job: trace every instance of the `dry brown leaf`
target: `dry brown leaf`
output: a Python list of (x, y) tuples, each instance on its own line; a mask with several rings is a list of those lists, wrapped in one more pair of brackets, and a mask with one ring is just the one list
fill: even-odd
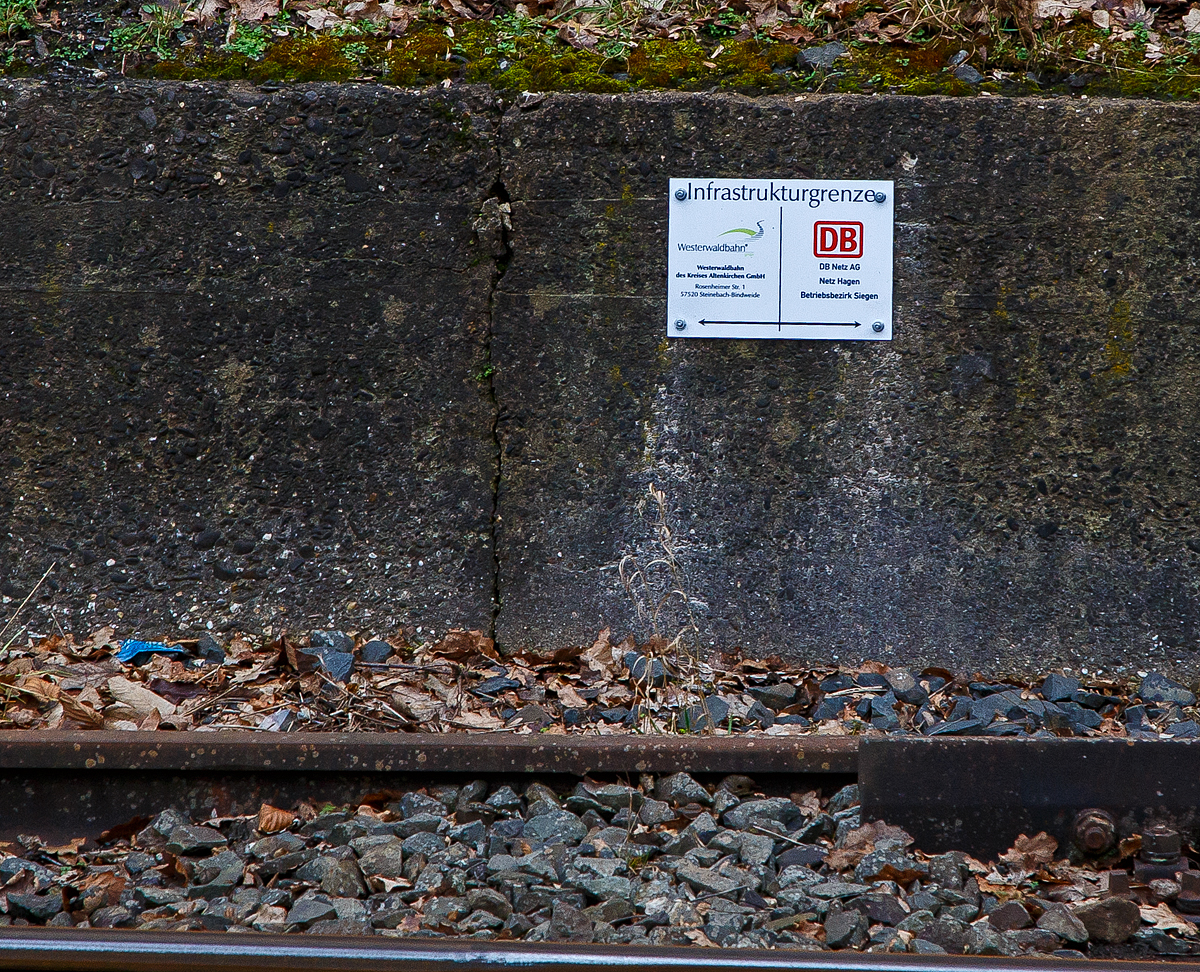
[[(65, 693), (58, 697), (63, 711), (67, 717), (84, 728), (104, 728), (104, 716), (96, 710), (94, 705), (84, 701), (80, 698), (73, 698)], [(100, 701), (100, 696), (95, 689), (85, 689), (78, 695), (83, 696), (84, 692), (89, 691), (96, 697), (96, 702)]]
[(85, 891), (99, 891), (103, 893), (109, 906), (118, 905), (127, 883), (125, 878), (114, 869), (110, 871), (100, 871), (89, 874), (81, 883), (80, 887)]
[(93, 648), (100, 648), (112, 645), (115, 634), (115, 628), (111, 626), (104, 626), (92, 632), (89, 639)]
[(483, 712), (464, 712), (446, 721), (453, 727), (483, 731), (498, 730), (504, 728), (504, 721), (489, 713)]
[(392, 696), (392, 703), (402, 715), (418, 723), (426, 723), (442, 713), (445, 708), (444, 704), (429, 694), (411, 686), (403, 685), (393, 687)]
[(297, 814), (290, 811), (272, 806), (265, 803), (260, 806), (257, 818), (257, 828), (260, 832), (268, 834), (276, 833), (290, 828), (297, 818)]
[(805, 26), (798, 24), (777, 24), (769, 31), (771, 38), (795, 44), (808, 43), (815, 40), (815, 34)]
[(575, 688), (558, 676), (551, 676), (547, 681), (547, 688), (556, 693), (560, 702), (568, 708), (587, 708), (587, 701), (578, 694)]
[[(323, 30), (340, 23), (344, 23), (341, 17), (329, 10), (322, 8), (298, 11), (305, 20), (309, 28), (315, 30)], [(292, 650), (289, 645), (288, 659), (294, 665)]]
[(498, 662), (501, 658), (495, 649), (493, 640), (478, 630), (467, 631), (460, 629), (451, 629), (442, 639), (429, 649), (430, 654), (453, 660), (465, 661), (476, 655), (482, 655)]
[(231, 11), (233, 18), (239, 21), (250, 23), (258, 22), (278, 15), (281, 9), (279, 0), (232, 0)]
[(202, 29), (211, 25), (218, 19), (222, 10), (228, 9), (229, 4), (224, 0), (199, 0), (194, 4), (186, 9), (183, 16), (184, 21), (194, 23)]
[(1198, 932), (1197, 926), (1191, 922), (1175, 913), (1167, 903), (1163, 902), (1154, 907), (1142, 905), (1140, 909), (1142, 921), (1152, 925), (1156, 929), (1169, 932), (1174, 931), (1188, 937), (1195, 937)]
[(38, 676), (29, 675), (19, 679), (17, 687), (42, 702), (59, 700), (60, 688), (55, 684)]
[(582, 26), (564, 25), (558, 31), (558, 38), (573, 48), (581, 50), (594, 50), (600, 39)]
[(610, 629), (605, 628), (600, 633), (591, 648), (581, 653), (580, 657), (588, 666), (592, 670), (610, 680), (615, 677), (614, 656), (614, 649), (610, 640)]
[(1032, 837), (1021, 834), (1008, 851), (1000, 855), (1000, 860), (1026, 871), (1034, 871), (1053, 861), (1058, 842), (1055, 838), (1043, 831)]
[(161, 716), (173, 715), (177, 709), (172, 703), (146, 688), (121, 676), (115, 676), (107, 682), (108, 693), (120, 704), (131, 709), (141, 717), (146, 716), (152, 709), (156, 709)]
[(346, 4), (343, 10), (343, 18), (350, 21), (366, 21), (374, 23), (379, 23), (387, 19), (387, 15), (382, 11), (378, 0), (355, 0), (353, 2)]

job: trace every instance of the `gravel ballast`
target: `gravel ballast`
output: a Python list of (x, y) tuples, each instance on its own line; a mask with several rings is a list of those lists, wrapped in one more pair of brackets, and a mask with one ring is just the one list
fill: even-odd
[(262, 807), (258, 815), (191, 821), (170, 809), (94, 840), (47, 848), (31, 837), (8, 847), (0, 868), (5, 887), (0, 924), (392, 936), (890, 952), (1084, 956), (1095, 943), (1179, 956), (1196, 952), (1194, 925), (1170, 906), (1180, 887), (1171, 880), (1109, 896), (1105, 872), (1056, 857), (1053, 837), (1023, 837), (996, 862), (983, 863), (962, 853), (922, 854), (903, 830), (878, 822), (862, 823), (854, 785), (826, 797), (814, 792), (767, 798), (743, 775), (704, 785), (684, 773), (627, 783), (584, 780), (565, 793), (538, 782), (514, 785), (477, 781), (378, 795), (359, 807)]

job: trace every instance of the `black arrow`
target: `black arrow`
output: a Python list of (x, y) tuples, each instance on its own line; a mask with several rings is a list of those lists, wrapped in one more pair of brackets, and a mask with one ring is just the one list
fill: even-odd
[(703, 326), (710, 324), (733, 325), (747, 325), (774, 326), (778, 327), (787, 326), (841, 327), (850, 327), (857, 328), (862, 326), (861, 322), (793, 322), (739, 321), (718, 321), (702, 320), (697, 323)]

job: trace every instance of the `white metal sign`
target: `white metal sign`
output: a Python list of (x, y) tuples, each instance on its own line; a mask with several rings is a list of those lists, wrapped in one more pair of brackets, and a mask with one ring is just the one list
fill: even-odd
[(890, 340), (892, 335), (893, 214), (894, 190), (891, 181), (670, 179), (667, 329), (671, 337)]

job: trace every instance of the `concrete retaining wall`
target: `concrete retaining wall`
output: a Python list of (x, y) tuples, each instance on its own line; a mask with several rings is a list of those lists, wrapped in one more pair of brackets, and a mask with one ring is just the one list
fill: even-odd
[[(64, 563), (46, 606), (124, 620), (145, 633), (195, 604), (219, 625), (490, 626), (509, 649), (587, 641), (602, 625), (648, 633), (619, 577), (660, 554), (648, 484), (665, 493), (680, 579), (705, 643), (823, 661), (877, 658), (978, 668), (1197, 668), (1196, 392), (1197, 108), (1113, 101), (826, 97), (751, 100), (729, 95), (553, 96), (522, 110), (471, 89), (419, 94), (358, 87), (266, 91), (127, 83), (84, 91), (9, 83), (0, 134), (0, 274), (4, 387), (0, 389), (0, 571), (10, 597), (27, 592), (51, 558)], [(896, 339), (889, 344), (667, 341), (663, 335), (667, 176), (702, 176), (893, 178), (897, 182)], [(512, 200), (512, 232), (478, 216), (488, 196)], [(646, 603), (668, 590), (661, 566), (650, 569)], [(669, 606), (658, 620), (668, 636), (688, 619)]]

